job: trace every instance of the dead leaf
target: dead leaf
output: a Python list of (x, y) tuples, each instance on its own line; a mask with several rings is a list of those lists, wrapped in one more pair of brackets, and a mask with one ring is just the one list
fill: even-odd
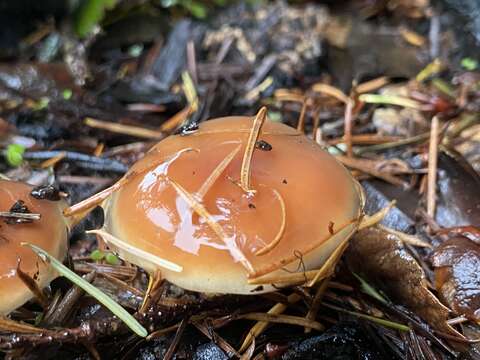
[(371, 227), (360, 231), (354, 237), (346, 253), (347, 262), (354, 271), (365, 276), (386, 292), (390, 296), (406, 306), (436, 329), (452, 334), (459, 335), (447, 322), (450, 311), (428, 290), (425, 275), (421, 267), (416, 261), (406, 250), (399, 238), (378, 227)]
[(439, 246), (434, 252), (432, 256), (432, 262), (435, 269), (435, 284), (443, 301), (450, 306), (455, 313), (476, 321), (480, 321), (480, 246), (467, 238), (461, 236), (457, 236), (446, 241)]

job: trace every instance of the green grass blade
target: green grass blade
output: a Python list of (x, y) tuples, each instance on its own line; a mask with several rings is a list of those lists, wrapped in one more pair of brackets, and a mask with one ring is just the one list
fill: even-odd
[(56, 259), (38, 246), (28, 243), (22, 243), (22, 246), (28, 246), (41, 258), (45, 261), (50, 263), (57, 272), (68, 279), (73, 283), (82, 289), (102, 304), (121, 320), (136, 334), (141, 337), (145, 337), (149, 334), (146, 329), (129, 313), (122, 307), (107, 295), (84, 279), (69, 269)]
[(362, 291), (369, 295), (378, 300), (384, 304), (387, 304), (387, 300), (373, 287), (361, 277), (359, 275), (352, 271), (352, 273), (359, 281), (361, 285)]

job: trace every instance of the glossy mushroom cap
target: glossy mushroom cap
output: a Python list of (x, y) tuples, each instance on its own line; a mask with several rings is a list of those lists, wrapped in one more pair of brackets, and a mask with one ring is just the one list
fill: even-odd
[(13, 205), (19, 200), (23, 201), (29, 212), (41, 215), (40, 219), (27, 223), (6, 223), (4, 218), (0, 219), (0, 314), (7, 314), (22, 305), (34, 296), (33, 294), (19, 277), (16, 272), (17, 266), (24, 272), (37, 281), (40, 288), (47, 286), (56, 276), (51, 267), (43, 263), (31, 249), (20, 244), (24, 241), (37, 245), (62, 261), (67, 252), (67, 226), (64, 220), (61, 209), (63, 201), (54, 202), (46, 200), (38, 200), (29, 195), (33, 187), (22, 183), (0, 179), (0, 212), (9, 212)]
[[(199, 130), (189, 135), (169, 137), (159, 143), (128, 172), (126, 184), (103, 204), (106, 211), (106, 230), (125, 243), (181, 266), (182, 272), (160, 269), (167, 280), (185, 289), (210, 293), (250, 294), (257, 286), (248, 284), (248, 279), (275, 272), (281, 275), (293, 271), (316, 269), (355, 231), (362, 213), (363, 205), (361, 191), (349, 172), (333, 157), (306, 136), (283, 124), (265, 121), (251, 163), (251, 184), (256, 193), (246, 193), (238, 184), (245, 148), (253, 122), (252, 117), (226, 117), (201, 123)], [(120, 256), (152, 272), (158, 267), (149, 260), (126, 249), (117, 247)], [(209, 220), (192, 208), (187, 195), (191, 196), (211, 215)], [(221, 168), (223, 163), (226, 167), (206, 191), (202, 186), (215, 170)], [(258, 291), (270, 291), (274, 288), (267, 285)], [(274, 239), (279, 240), (275, 246), (269, 247)], [(220, 229), (212, 227), (212, 221), (219, 225)]]

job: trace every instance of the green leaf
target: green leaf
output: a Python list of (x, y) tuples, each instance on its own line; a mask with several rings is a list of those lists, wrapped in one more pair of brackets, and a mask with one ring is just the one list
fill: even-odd
[(476, 70), (478, 67), (478, 61), (472, 58), (468, 57), (461, 59), (461, 66), (467, 70), (470, 71)]
[(23, 155), (25, 151), (25, 147), (23, 145), (17, 144), (11, 144), (7, 146), (7, 149), (5, 155), (7, 161), (10, 166), (17, 167), (22, 164), (23, 160)]
[(98, 261), (102, 260), (105, 256), (104, 252), (98, 249), (96, 249), (90, 254), (90, 258), (94, 261)]
[(62, 96), (64, 100), (70, 100), (73, 94), (72, 90), (70, 89), (64, 89), (62, 93)]
[(207, 15), (207, 10), (206, 6), (198, 2), (194, 1), (191, 2), (184, 5), (190, 12), (193, 16), (200, 19), (204, 19)]
[(115, 254), (111, 253), (107, 253), (105, 256), (105, 259), (108, 264), (112, 265), (116, 265), (120, 264), (120, 260), (119, 259)]
[(147, 330), (128, 312), (111, 298), (100, 290), (78, 275), (70, 270), (54, 257), (49, 254), (44, 250), (37, 246), (32, 244), (24, 242), (20, 245), (30, 247), (43, 261), (50, 263), (57, 272), (68, 279), (102, 304), (121, 320), (134, 332), (141, 337), (146, 337), (148, 334)]
[(93, 30), (100, 22), (103, 19), (106, 9), (112, 8), (116, 5), (116, 0), (83, 0), (76, 12), (75, 17), (74, 29), (77, 35), (81, 38), (83, 38), (90, 34)]
[(42, 97), (34, 104), (33, 109), (33, 110), (38, 111), (42, 110), (48, 107), (50, 100), (50, 99), (46, 97)]

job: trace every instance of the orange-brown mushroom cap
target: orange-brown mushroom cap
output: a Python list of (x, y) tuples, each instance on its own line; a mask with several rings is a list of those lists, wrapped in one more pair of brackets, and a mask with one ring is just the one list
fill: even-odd
[(0, 218), (0, 314), (6, 314), (19, 307), (32, 298), (33, 294), (19, 277), (16, 271), (18, 266), (25, 273), (36, 280), (40, 288), (45, 287), (56, 276), (51, 267), (41, 261), (31, 249), (20, 244), (24, 242), (32, 243), (42, 248), (52, 255), (61, 260), (65, 257), (67, 248), (67, 227), (62, 212), (63, 201), (55, 202), (44, 200), (38, 200), (30, 196), (32, 186), (22, 183), (0, 179), (0, 212), (8, 212), (15, 203), (19, 200), (23, 201), (25, 205), (30, 212), (41, 216), (39, 220), (35, 220), (29, 223), (23, 223), (9, 224)]
[[(181, 266), (182, 272), (161, 269), (168, 280), (185, 289), (204, 292), (249, 294), (255, 286), (248, 284), (248, 279), (271, 273), (315, 269), (322, 265), (332, 252), (354, 232), (360, 220), (363, 205), (361, 191), (348, 171), (328, 153), (306, 136), (283, 124), (266, 121), (258, 138), (268, 144), (254, 151), (251, 167), (251, 185), (256, 193), (247, 193), (238, 185), (243, 156), (253, 119), (249, 117), (231, 117), (206, 121), (194, 134), (171, 136), (160, 142), (128, 172), (126, 184), (111, 196), (104, 205), (106, 212), (106, 231), (132, 246)], [(158, 268), (153, 262), (118, 247), (119, 255), (151, 272)], [(215, 170), (224, 168), (221, 174), (206, 190), (203, 185)], [(209, 218), (193, 208), (192, 201), (196, 202), (208, 213)], [(261, 291), (267, 291), (273, 288), (266, 286)]]

